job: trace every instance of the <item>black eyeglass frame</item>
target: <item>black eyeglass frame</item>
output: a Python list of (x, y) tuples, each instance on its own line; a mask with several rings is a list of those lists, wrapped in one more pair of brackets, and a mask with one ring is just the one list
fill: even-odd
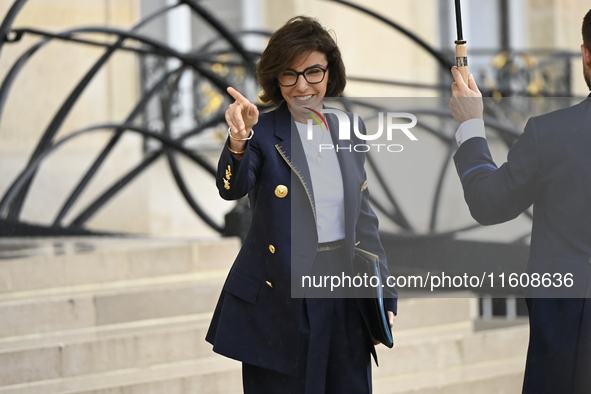
[[(296, 75), (296, 79), (294, 83), (289, 85), (285, 85), (280, 82), (279, 77), (279, 76), (276, 77), (279, 84), (280, 85), (284, 87), (290, 87), (296, 85), (299, 79), (300, 75), (304, 77), (304, 78), (308, 84), (317, 84), (323, 82), (324, 79), (326, 75), (326, 73), (329, 69), (329, 66), (326, 66), (326, 68), (323, 68), (317, 65), (306, 68), (303, 72), (298, 72), (292, 69), (288, 69), (284, 71), (291, 71), (295, 73)], [(317, 82), (309, 82), (305, 74), (308, 70), (313, 69), (314, 69), (317, 68), (323, 71), (323, 75), (321, 80)]]

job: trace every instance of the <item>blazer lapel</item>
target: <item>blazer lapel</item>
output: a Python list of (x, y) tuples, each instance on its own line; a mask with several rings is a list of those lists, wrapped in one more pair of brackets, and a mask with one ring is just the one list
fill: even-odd
[[(285, 102), (278, 108), (275, 123), (275, 135), (282, 141), (274, 145), (304, 188), (310, 203), (316, 223), (317, 219), (312, 182), (302, 143), (295, 124)], [(343, 183), (345, 222), (345, 234), (354, 234), (354, 219), (360, 197), (359, 186), (356, 181), (357, 180), (354, 155), (359, 153), (342, 150), (337, 152), (337, 156), (342, 175)], [(325, 114), (335, 150), (339, 142), (338, 120), (334, 114)], [(347, 237), (348, 240), (352, 242), (353, 237)]]
[(275, 147), (284, 160), (289, 166), (295, 176), (302, 185), (308, 198), (314, 217), (316, 224), (317, 220), (313, 189), (310, 174), (301, 140), (298, 133), (297, 128), (293, 120), (285, 102), (277, 109), (277, 114), (275, 120), (275, 135), (282, 141), (274, 145)]

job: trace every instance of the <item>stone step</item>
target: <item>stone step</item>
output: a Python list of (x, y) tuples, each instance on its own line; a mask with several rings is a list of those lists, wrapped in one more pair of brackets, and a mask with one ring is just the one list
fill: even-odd
[[(61, 240), (63, 253), (57, 253), (55, 244), (46, 246), (47, 250), (25, 256), (0, 256), (0, 394), (89, 393), (228, 393), (241, 392), (240, 363), (214, 354), (204, 337), (224, 280), (240, 246), (237, 238), (196, 243), (182, 240), (99, 240), (87, 246), (77, 239)], [(425, 390), (457, 388), (461, 393), (485, 380), (500, 387), (521, 379), (527, 342), (527, 327), (523, 326), (474, 332), (473, 320), (477, 317), (477, 300), (470, 293), (452, 298), (401, 298), (394, 331), (395, 349), (378, 348), (381, 368), (374, 368), (375, 385), (389, 389), (383, 393), (410, 393), (414, 386), (409, 381), (418, 377)], [(513, 363), (513, 379), (503, 368), (504, 362)], [(500, 374), (494, 375), (483, 373), (486, 364)], [(390, 391), (392, 382), (398, 384), (404, 391)]]
[[(22, 383), (48, 379), (98, 373), (116, 369), (122, 369), (208, 357), (213, 355), (211, 345), (204, 340), (211, 317), (211, 313), (202, 314), (93, 327), (81, 329), (0, 339), (0, 365), (8, 366), (0, 370), (0, 381), (1, 385)], [(433, 338), (442, 336), (446, 339), (457, 327), (423, 330), (422, 337), (415, 332), (413, 346), (420, 346), (421, 339), (430, 343), (434, 352), (439, 344), (432, 344)], [(401, 347), (408, 346), (408, 342), (402, 343)], [(381, 355), (382, 360), (391, 354)], [(420, 366), (422, 362), (412, 362)]]
[[(203, 314), (132, 322), (42, 334), (38, 334), (0, 339), (0, 365), (9, 366), (0, 371), (0, 383), (13, 384), (104, 372), (111, 370), (145, 366), (212, 356), (211, 345), (204, 340), (212, 313)], [(526, 328), (521, 327), (472, 333), (470, 324), (465, 322), (399, 332), (394, 350), (378, 346), (380, 367), (375, 369), (375, 376), (380, 377), (464, 364), (472, 362), (519, 355), (527, 339)]]
[(0, 294), (14, 292), (120, 281), (213, 270), (228, 270), (240, 248), (240, 240), (236, 238), (223, 238), (199, 241), (192, 240), (115, 238), (60, 238), (41, 241), (12, 239), (10, 246), (16, 250), (10, 253), (5, 250), (0, 255)]
[(410, 390), (400, 394), (472, 394), (476, 393), (481, 394), (511, 394), (520, 393), (523, 385), (523, 371), (492, 377), (493, 378), (485, 378), (469, 379), (455, 383), (421, 390)]
[(209, 271), (207, 272), (98, 284), (15, 293), (0, 295), (0, 315), (2, 319), (0, 326), (0, 338), (36, 334), (145, 320), (212, 312), (221, 290), (227, 271)]
[(475, 393), (482, 394), (507, 394), (520, 393), (522, 384), (524, 369), (524, 357), (514, 357), (470, 364), (437, 369), (373, 379), (374, 394), (471, 394)]
[[(57, 393), (117, 393), (140, 392), (161, 393), (183, 393), (202, 392), (210, 394), (240, 392), (240, 363), (216, 355), (208, 357), (171, 362), (167, 364), (145, 365), (134, 368), (118, 368), (123, 365), (117, 365), (118, 370), (106, 371), (79, 376), (49, 377), (41, 381), (20, 383), (8, 382), (8, 386), (0, 387), (0, 394)], [(374, 371), (374, 390), (375, 394), (416, 393), (507, 393), (518, 392), (522, 380), (524, 361), (523, 356), (485, 361), (481, 361), (470, 364), (423, 370), (382, 377)], [(116, 357), (110, 359), (116, 364), (120, 360)], [(164, 341), (161, 348), (166, 346), (170, 342)]]
[[(0, 294), (0, 316), (4, 317), (4, 324), (0, 325), (0, 338), (120, 323), (132, 321), (194, 314), (214, 311), (213, 310), (228, 270), (212, 270), (210, 265), (205, 271), (185, 274), (153, 277), (121, 281), (15, 292)], [(422, 299), (401, 299), (395, 330), (400, 330), (473, 320), (475, 298), (422, 298)]]
[[(241, 392), (240, 363), (217, 355), (208, 358), (106, 372), (89, 375), (60, 378), (0, 387), (0, 394), (38, 394), (59, 393), (66, 394), (161, 393), (197, 393), (220, 394)], [(518, 357), (477, 363), (464, 366), (443, 368), (380, 378), (373, 377), (374, 394), (462, 394), (466, 393), (493, 394), (519, 392), (523, 376), (523, 359)]]
[(452, 297), (446, 298), (443, 296), (435, 298), (400, 298), (398, 306), (398, 315), (395, 320), (394, 330), (399, 331), (464, 322), (471, 322), (478, 317), (478, 299), (474, 297), (474, 293), (457, 293)]
[(38, 334), (33, 334), (14, 337), (0, 338), (0, 353), (33, 349), (56, 346), (62, 346), (67, 343), (81, 342), (116, 337), (131, 334), (142, 335), (146, 332), (169, 330), (208, 324), (211, 319), (212, 313), (208, 313), (180, 316), (168, 318), (145, 320), (111, 325), (97, 326)]
[(398, 329), (396, 321), (393, 332), (394, 344), (396, 348), (400, 344), (407, 343), (416, 340), (433, 337), (440, 337), (456, 335), (466, 335), (474, 333), (474, 322), (467, 320), (458, 322), (445, 324), (427, 326), (414, 328), (403, 330)]
[(502, 359), (515, 358), (522, 360), (523, 367), (527, 351), (528, 335), (528, 327), (525, 325), (508, 328), (482, 331), (474, 333), (454, 334), (449, 335), (449, 332), (436, 330), (429, 331), (425, 330), (421, 336), (410, 340), (399, 339), (392, 350), (382, 346), (377, 347), (380, 367), (374, 369), (374, 374), (376, 378), (401, 375), (423, 371), (458, 367)]
[(25, 337), (0, 340), (0, 365), (4, 366), (0, 371), (0, 386), (83, 375), (190, 360), (214, 356), (211, 345), (204, 340), (211, 317), (210, 313), (115, 325)]
[(139, 393), (162, 394), (200, 393), (215, 394), (238, 393), (242, 392), (241, 377), (241, 366), (239, 362), (216, 355), (212, 357), (195, 360), (106, 372), (90, 375), (53, 379), (36, 382), (0, 387), (0, 394), (120, 394)]

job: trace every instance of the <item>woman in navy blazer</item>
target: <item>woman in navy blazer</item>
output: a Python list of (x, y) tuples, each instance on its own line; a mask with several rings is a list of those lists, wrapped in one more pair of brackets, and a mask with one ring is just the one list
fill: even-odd
[[(369, 204), (364, 154), (345, 151), (323, 153), (308, 141), (301, 139), (295, 121), (307, 122), (301, 111), (321, 110), (323, 97), (338, 97), (344, 90), (346, 79), (340, 52), (333, 38), (315, 19), (300, 16), (291, 19), (272, 36), (257, 68), (257, 75), (263, 90), (261, 100), (279, 105), (275, 110), (259, 115), (257, 108), (233, 88), (227, 90), (236, 100), (225, 113), (230, 132), (218, 165), (217, 186), (223, 199), (234, 200), (249, 195), (252, 218), (251, 227), (224, 285), (206, 338), (216, 352), (243, 362), (244, 393), (371, 393), (371, 373), (370, 354), (376, 355), (364, 303), (355, 298), (334, 298), (334, 293), (313, 294), (301, 285), (302, 275), (322, 275), (330, 272), (351, 275), (355, 244), (379, 256), (384, 284), (388, 273), (385, 254), (378, 236), (378, 219)], [(335, 115), (328, 115), (321, 132), (324, 143), (338, 144), (338, 123)], [(327, 187), (309, 165), (324, 160), (320, 165), (333, 165), (336, 170), (323, 174), (325, 180), (341, 185), (327, 195)], [(386, 303), (392, 327), (397, 304), (395, 289), (385, 288)], [(326, 199), (337, 201), (333, 208), (327, 208)], [(363, 143), (355, 135), (349, 143)], [(336, 218), (326, 227), (326, 217)], [(360, 120), (360, 130), (366, 130)]]

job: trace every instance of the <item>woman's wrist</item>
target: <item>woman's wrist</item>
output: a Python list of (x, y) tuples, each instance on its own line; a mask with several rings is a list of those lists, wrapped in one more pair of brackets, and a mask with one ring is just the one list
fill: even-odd
[(244, 154), (245, 150), (241, 151), (235, 151), (230, 148), (228, 148), (230, 152), (234, 154), (234, 155), (238, 155), (242, 156), (240, 155)]
[(238, 141), (230, 139), (229, 141), (228, 148), (230, 152), (236, 156), (240, 156), (245, 152), (247, 143), (246, 141)]
[(254, 135), (254, 131), (251, 127), (248, 133), (249, 134), (248, 137), (243, 137), (245, 138), (239, 137), (237, 137), (233, 135), (231, 127), (229, 127), (228, 130), (229, 137), (233, 140), (238, 141), (246, 141), (250, 140), (253, 136)]

